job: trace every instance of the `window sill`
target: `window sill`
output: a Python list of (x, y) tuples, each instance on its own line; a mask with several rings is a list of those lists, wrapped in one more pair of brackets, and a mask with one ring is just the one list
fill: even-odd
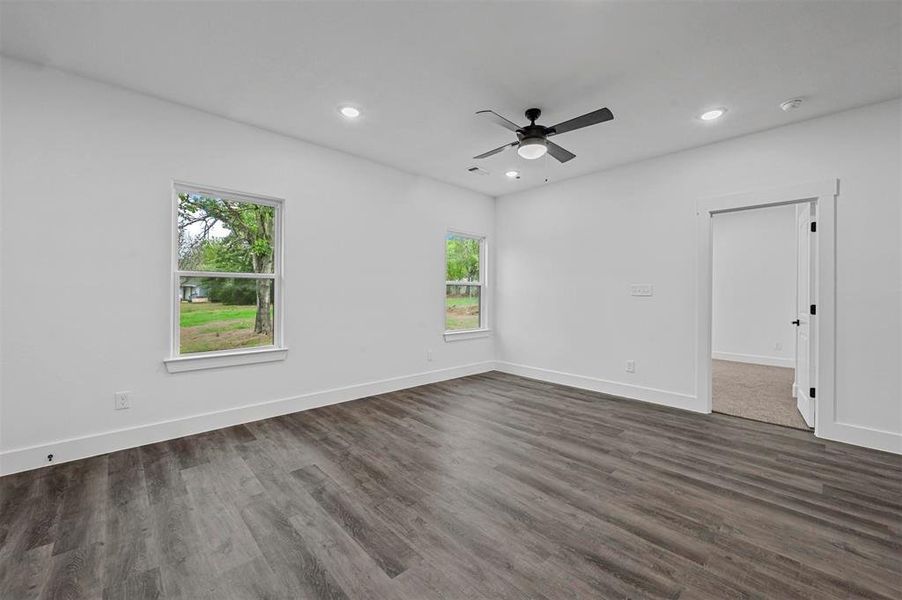
[(490, 337), (493, 332), (489, 329), (478, 329), (476, 330), (452, 331), (446, 331), (444, 334), (444, 338), (445, 342), (468, 340), (473, 339)]
[(166, 359), (163, 361), (169, 373), (175, 373), (208, 369), (281, 361), (286, 358), (288, 348), (266, 348), (233, 352), (204, 354), (193, 356), (189, 355)]

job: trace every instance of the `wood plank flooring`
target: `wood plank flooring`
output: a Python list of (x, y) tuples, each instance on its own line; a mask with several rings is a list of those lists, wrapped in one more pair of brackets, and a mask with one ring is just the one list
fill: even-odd
[(902, 457), (819, 440), (809, 433), (718, 415), (698, 415), (496, 373), (489, 373), (337, 405), (0, 478), (0, 598), (221, 599), (640, 598), (897, 599), (902, 597)]

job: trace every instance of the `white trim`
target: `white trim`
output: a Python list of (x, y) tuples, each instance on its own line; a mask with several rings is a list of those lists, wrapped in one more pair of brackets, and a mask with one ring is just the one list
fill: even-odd
[(502, 361), (497, 361), (496, 370), (502, 372), (538, 380), (601, 393), (613, 396), (677, 408), (695, 412), (706, 412), (695, 396), (681, 393), (613, 381), (582, 375)]
[[(532, 379), (598, 392), (617, 397), (647, 402), (686, 410), (699, 413), (710, 413), (710, 409), (697, 397), (687, 394), (617, 382), (581, 375), (501, 361), (496, 361), (495, 370)], [(821, 438), (898, 454), (902, 454), (902, 434), (842, 423), (827, 423), (819, 426), (815, 435)]]
[[(863, 426), (837, 422), (829, 422), (821, 423), (817, 414), (816, 419), (816, 435), (822, 438), (854, 445), (902, 455), (902, 434)], [(819, 402), (816, 407), (820, 406)]]
[[(284, 351), (280, 359), (266, 352), (274, 349), (287, 351), (284, 338), (285, 305), (283, 288), (284, 246), (283, 226), (285, 201), (281, 198), (249, 193), (218, 187), (173, 180), (172, 184), (171, 297), (170, 313), (171, 323), (170, 336), (171, 340), (169, 357), (164, 359), (168, 372), (173, 373), (183, 371), (257, 363), (284, 359)], [(178, 223), (179, 193), (199, 193), (272, 207), (274, 211), (274, 230), (273, 273), (242, 273), (195, 271), (184, 271), (179, 269), (178, 256)], [(180, 350), (180, 339), (181, 277), (267, 279), (272, 280), (273, 324), (273, 345), (262, 348), (240, 349), (226, 352), (216, 351), (181, 355)], [(251, 358), (226, 360), (220, 358), (226, 354), (247, 356), (253, 353), (261, 354), (256, 361)], [(199, 360), (205, 357), (214, 359), (206, 362)], [(188, 359), (184, 364), (181, 359)]]
[(209, 353), (202, 353), (182, 355), (164, 360), (168, 373), (175, 373), (208, 369), (281, 361), (286, 359), (288, 348), (267, 347)]
[(0, 453), (0, 476), (47, 466), (47, 455), (52, 453), (56, 464), (125, 449), (296, 412), (428, 384), (491, 371), (495, 368), (493, 360), (424, 372), (303, 394), (287, 398), (279, 399), (143, 425), (12, 449)]
[(489, 337), (493, 334), (490, 329), (476, 329), (474, 330), (468, 330), (446, 331), (444, 334), (444, 341), (449, 342), (473, 339)]
[(795, 368), (795, 360), (791, 358), (735, 353), (712, 351), (712, 359), (752, 364), (789, 368)]
[[(467, 233), (459, 229), (448, 228), (443, 239), (443, 259), (442, 272), (444, 276), (444, 291), (442, 295), (442, 311), (441, 316), (445, 341), (453, 341), (490, 336), (490, 318), (489, 301), (491, 297), (491, 291), (488, 284), (489, 280), (488, 239), (486, 234)], [(458, 330), (448, 330), (444, 328), (447, 316), (447, 285), (470, 286), (478, 286), (480, 295), (480, 322), (478, 329)], [(468, 281), (450, 281), (446, 279), (447, 273), (447, 240), (449, 236), (459, 237), (477, 240), (479, 244), (479, 280), (474, 282)], [(463, 334), (474, 334), (469, 336)]]
[(277, 208), (281, 207), (284, 203), (284, 199), (276, 197), (253, 193), (249, 193), (217, 186), (213, 186), (180, 180), (172, 180), (173, 188), (175, 192), (195, 193), (199, 191), (205, 192), (209, 192), (213, 195), (222, 196), (227, 196), (242, 201), (271, 206)]
[(449, 235), (460, 237), (470, 238), (475, 239), (485, 239), (487, 236), (483, 233), (478, 233), (467, 231), (463, 229), (451, 227), (446, 230), (446, 238), (448, 234)]
[(815, 436), (829, 438), (835, 424), (835, 269), (836, 199), (839, 193), (839, 179), (826, 180), (702, 199), (697, 203), (697, 332), (696, 395), (705, 408), (705, 412), (711, 412), (712, 301), (712, 216), (717, 213), (804, 202), (815, 202), (818, 225), (816, 252), (816, 269), (817, 289), (812, 302), (817, 304), (817, 315), (812, 317), (812, 325), (816, 332), (816, 401)]
[(223, 278), (246, 279), (268, 279), (272, 280), (276, 278), (276, 273), (233, 272), (192, 271), (179, 270), (175, 272), (179, 277), (202, 278)]
[(839, 179), (828, 179), (819, 181), (811, 182), (719, 196), (714, 196), (700, 199), (697, 203), (697, 214), (725, 212), (786, 204), (795, 204), (806, 201), (813, 201), (823, 198), (833, 197), (839, 194)]

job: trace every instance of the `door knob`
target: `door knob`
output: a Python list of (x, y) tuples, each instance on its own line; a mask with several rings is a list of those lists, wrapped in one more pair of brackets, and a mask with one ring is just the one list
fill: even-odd
[(800, 326), (800, 320), (798, 319), (795, 320), (790, 323), (794, 325), (796, 326)]

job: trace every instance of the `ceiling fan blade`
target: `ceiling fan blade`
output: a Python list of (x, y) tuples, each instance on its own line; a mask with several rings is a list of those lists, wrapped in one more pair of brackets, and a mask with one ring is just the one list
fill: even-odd
[(482, 110), (475, 113), (478, 115), (483, 115), (495, 123), (515, 132), (519, 130), (521, 127), (491, 110)]
[(550, 135), (556, 135), (611, 120), (614, 118), (612, 112), (607, 108), (603, 108), (560, 123), (550, 128), (554, 130)]
[(546, 141), (548, 154), (560, 162), (564, 163), (576, 157), (575, 154), (550, 141)]
[(499, 153), (510, 147), (518, 144), (520, 142), (516, 141), (502, 146), (479, 155), (472, 158), (477, 159), (481, 159), (489, 157)]

